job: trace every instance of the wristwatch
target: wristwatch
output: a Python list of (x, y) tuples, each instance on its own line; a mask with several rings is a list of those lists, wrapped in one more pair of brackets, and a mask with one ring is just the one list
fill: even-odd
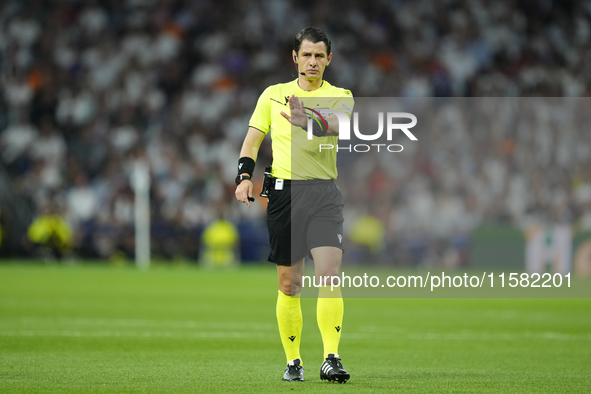
[(236, 185), (238, 185), (244, 180), (249, 180), (252, 178), (248, 175), (241, 174), (236, 177), (235, 180)]

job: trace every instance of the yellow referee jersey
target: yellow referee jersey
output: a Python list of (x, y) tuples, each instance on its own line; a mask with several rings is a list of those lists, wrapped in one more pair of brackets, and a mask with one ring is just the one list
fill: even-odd
[(324, 80), (321, 87), (313, 91), (307, 91), (300, 88), (297, 79), (291, 82), (269, 86), (259, 97), (255, 110), (248, 125), (266, 134), (271, 130), (273, 156), (272, 171), (272, 176), (284, 179), (302, 180), (307, 179), (337, 179), (336, 158), (337, 149), (327, 149), (319, 150), (319, 144), (331, 144), (336, 148), (338, 140), (338, 136), (313, 137), (311, 141), (307, 139), (307, 130), (291, 125), (279, 112), (290, 113), (288, 99), (294, 95), (304, 102), (304, 106), (322, 112), (323, 109), (337, 109), (343, 111), (350, 117), (354, 102), (351, 91), (333, 86)]

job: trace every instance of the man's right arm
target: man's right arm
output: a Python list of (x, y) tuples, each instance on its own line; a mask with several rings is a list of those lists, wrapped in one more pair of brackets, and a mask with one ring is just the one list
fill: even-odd
[[(263, 132), (253, 127), (249, 127), (248, 132), (242, 146), (240, 153), (240, 157), (248, 157), (256, 162), (260, 146), (265, 136)], [(253, 199), (253, 183), (249, 180), (244, 180), (237, 186), (235, 194), (237, 200), (246, 203), (250, 207), (249, 197)], [(240, 173), (240, 175), (246, 174), (248, 173)]]

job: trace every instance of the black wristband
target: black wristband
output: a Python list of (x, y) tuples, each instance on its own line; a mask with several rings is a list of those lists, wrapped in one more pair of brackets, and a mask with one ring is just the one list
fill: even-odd
[(251, 177), (252, 177), (254, 170), (255, 166), (255, 162), (252, 158), (248, 157), (241, 157), (238, 162), (238, 175), (246, 173)]
[(323, 137), (327, 134), (328, 126), (327, 122), (324, 118), (319, 112), (307, 107), (304, 108), (310, 111), (306, 114), (312, 118), (312, 135), (319, 137)]

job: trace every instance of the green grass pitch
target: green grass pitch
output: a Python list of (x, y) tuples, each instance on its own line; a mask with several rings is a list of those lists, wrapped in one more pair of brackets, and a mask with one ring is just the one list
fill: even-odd
[(55, 266), (0, 264), (0, 393), (188, 393), (192, 392), (269, 393), (381, 393), (385, 392), (506, 393), (591, 392), (591, 299), (347, 299), (340, 354), (352, 377), (345, 386), (319, 381), (319, 368), (322, 361), (322, 347), (315, 316), (315, 299), (302, 299), (304, 322), (302, 349), (307, 381), (302, 383), (281, 382), (285, 361), (275, 321), (276, 275), (273, 266), (246, 267), (228, 271), (208, 271), (191, 267), (156, 267), (147, 272), (107, 266)]

